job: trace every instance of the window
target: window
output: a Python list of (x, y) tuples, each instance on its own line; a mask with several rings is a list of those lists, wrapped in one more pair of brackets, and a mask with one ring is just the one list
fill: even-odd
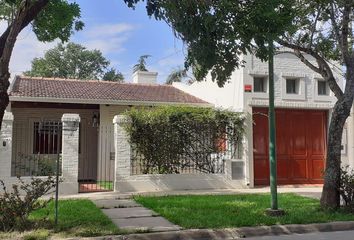
[(299, 94), (298, 87), (298, 83), (299, 85), (298, 81), (300, 80), (296, 79), (286, 79), (286, 93), (289, 94)]
[(254, 92), (260, 92), (265, 93), (266, 91), (266, 81), (265, 77), (254, 77)]
[(329, 95), (328, 86), (327, 82), (325, 81), (320, 81), (320, 80), (316, 83), (318, 83), (318, 95)]
[(33, 135), (33, 154), (57, 154), (61, 152), (62, 143), (61, 136), (61, 123), (59, 122), (52, 122), (46, 121), (48, 122), (34, 122)]

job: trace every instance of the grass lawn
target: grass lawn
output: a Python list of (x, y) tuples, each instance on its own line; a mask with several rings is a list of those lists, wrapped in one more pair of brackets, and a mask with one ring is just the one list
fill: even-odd
[[(54, 200), (45, 209), (37, 210), (30, 215), (30, 221), (39, 222), (39, 230), (38, 230), (32, 234), (38, 237), (32, 239), (42, 239), (37, 236), (39, 235), (45, 235), (45, 231), (49, 234), (58, 234), (62, 236), (96, 236), (112, 234), (117, 234), (120, 232), (117, 228), (106, 215), (103, 214), (100, 209), (95, 206), (94, 203), (89, 200), (59, 200), (59, 211), (58, 226), (54, 227)], [(43, 221), (43, 219), (47, 219), (49, 221)], [(31, 237), (27, 238), (31, 240)]]
[(97, 181), (97, 184), (101, 187), (108, 190), (113, 190), (113, 182), (111, 181)]
[(342, 211), (322, 211), (318, 200), (304, 197), (293, 194), (279, 194), (278, 198), (279, 206), (286, 211), (286, 215), (281, 217), (269, 217), (264, 214), (264, 210), (270, 206), (270, 198), (269, 194), (243, 194), (241, 195), (199, 195), (177, 196), (149, 197), (139, 196), (135, 197), (136, 201), (160, 214), (172, 222), (186, 228), (220, 228), (267, 225), (284, 224), (303, 224), (336, 221), (341, 221), (354, 220), (354, 214), (349, 214)]

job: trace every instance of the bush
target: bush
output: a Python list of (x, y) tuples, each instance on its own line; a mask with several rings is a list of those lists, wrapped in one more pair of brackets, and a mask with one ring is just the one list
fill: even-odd
[(339, 190), (344, 205), (348, 210), (353, 211), (354, 211), (354, 170), (349, 167), (350, 166), (346, 166), (341, 168), (341, 176)]
[[(51, 189), (55, 187), (55, 177), (49, 177), (44, 179), (32, 178), (29, 183), (24, 182), (19, 176), (19, 185), (16, 184), (12, 185), (12, 191), (8, 191), (5, 185), (4, 181), (0, 180), (0, 184), (3, 191), (0, 195), (0, 231), (10, 231), (17, 230), (22, 231), (26, 229), (30, 226), (30, 222), (28, 219), (28, 217), (31, 212), (45, 207), (51, 199), (44, 201), (38, 199), (48, 193)], [(21, 195), (22, 191), (24, 194)]]
[(155, 108), (141, 109), (131, 109), (126, 113), (132, 121), (126, 127), (134, 151), (132, 163), (136, 162), (140, 166), (136, 167), (138, 174), (164, 174), (181, 173), (187, 169), (192, 169), (198, 172), (209, 173), (223, 173), (223, 163), (226, 154), (231, 156), (236, 151), (226, 153), (227, 149), (237, 150), (244, 134), (244, 115), (241, 113), (211, 109), (213, 108), (203, 108), (179, 106), (164, 106)]

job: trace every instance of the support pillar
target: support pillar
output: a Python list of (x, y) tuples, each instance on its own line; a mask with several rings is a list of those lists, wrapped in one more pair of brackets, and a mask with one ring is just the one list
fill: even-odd
[(67, 194), (71, 194), (78, 193), (79, 190), (78, 185), (79, 158), (79, 132), (80, 116), (77, 114), (64, 114), (62, 117), (62, 163), (62, 175), (63, 181), (60, 186), (60, 192)]
[(11, 177), (11, 172), (12, 150), (13, 128), (13, 123), (14, 119), (13, 114), (10, 112), (5, 112), (3, 119), (2, 126), (0, 133), (0, 179), (5, 180), (3, 179)]
[(123, 181), (129, 178), (131, 169), (131, 147), (129, 142), (129, 138), (128, 134), (123, 126), (130, 122), (129, 118), (123, 115), (116, 115), (113, 120), (114, 128), (114, 135), (115, 157), (115, 172), (114, 177), (115, 175), (114, 186), (114, 191), (119, 191), (119, 181)]

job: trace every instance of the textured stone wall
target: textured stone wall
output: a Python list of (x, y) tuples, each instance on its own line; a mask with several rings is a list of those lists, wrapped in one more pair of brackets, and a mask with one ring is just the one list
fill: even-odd
[(63, 182), (60, 186), (62, 192), (69, 194), (70, 193), (78, 193), (78, 174), (79, 168), (78, 170), (79, 162), (79, 130), (80, 116), (77, 114), (64, 114), (62, 118), (62, 174)]

